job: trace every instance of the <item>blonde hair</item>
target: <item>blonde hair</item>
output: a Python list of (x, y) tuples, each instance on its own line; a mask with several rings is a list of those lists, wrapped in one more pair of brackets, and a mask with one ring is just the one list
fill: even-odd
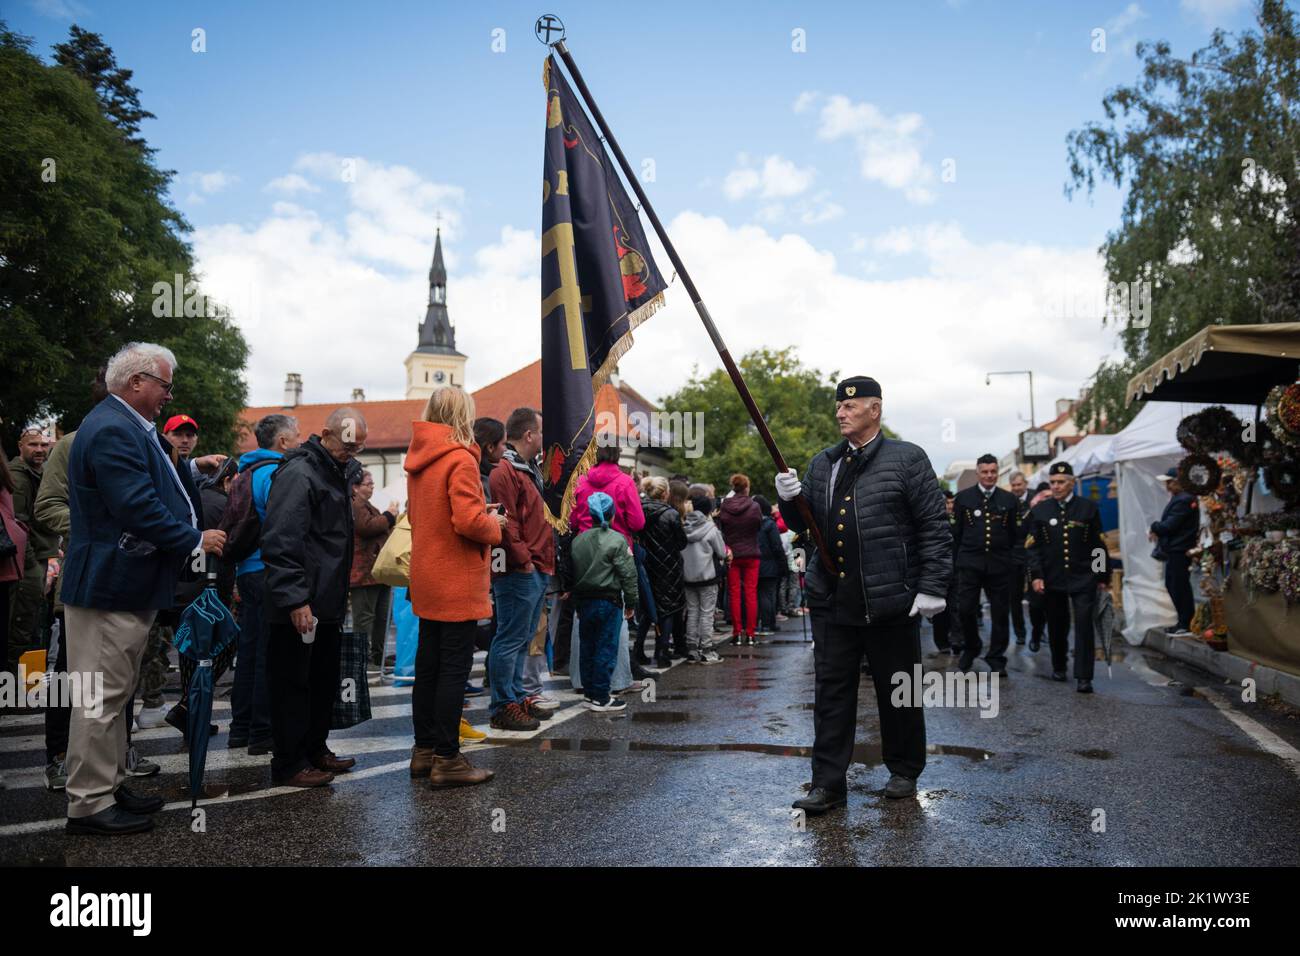
[(472, 397), (461, 386), (450, 385), (440, 387), (434, 390), (427, 401), (422, 417), (423, 421), (447, 425), (453, 432), (452, 439), (457, 442), (466, 446), (474, 445), (473, 424), (475, 417), (475, 406)]
[(661, 476), (653, 476), (645, 478), (642, 484), (642, 489), (650, 499), (661, 500), (666, 499), (669, 488), (669, 483), (667, 479)]

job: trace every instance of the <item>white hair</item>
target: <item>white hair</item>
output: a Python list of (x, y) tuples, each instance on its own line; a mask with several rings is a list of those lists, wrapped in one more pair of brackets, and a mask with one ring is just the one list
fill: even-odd
[(106, 387), (112, 392), (119, 392), (124, 390), (132, 377), (141, 374), (157, 375), (160, 363), (167, 363), (171, 372), (175, 372), (177, 364), (174, 354), (168, 348), (152, 343), (131, 342), (127, 344), (108, 361), (105, 376)]

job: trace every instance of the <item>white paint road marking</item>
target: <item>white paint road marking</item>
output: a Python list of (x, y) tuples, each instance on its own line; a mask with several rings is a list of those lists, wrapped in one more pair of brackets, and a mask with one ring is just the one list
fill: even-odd
[[(412, 739), (404, 733), (388, 737), (356, 738), (339, 737), (330, 739), (340, 757), (399, 749), (409, 749)], [(537, 730), (524, 732), (494, 731), (487, 740), (460, 748), (466, 753), (499, 747), (494, 741), (509, 739), (529, 739), (588, 711), (580, 704), (563, 708)], [(300, 787), (273, 787), (236, 795), (199, 801), (200, 806), (238, 802), (304, 792)], [(336, 776), (331, 786), (374, 777), (409, 768), (409, 758)], [(66, 825), (66, 816), (0, 827), (0, 837), (23, 835), (62, 828)], [(183, 800), (164, 805), (163, 811), (189, 810), (191, 801)], [(187, 754), (161, 756), (158, 761), (169, 758), (186, 762)], [(580, 699), (577, 694), (553, 692), (550, 696)], [(213, 753), (213, 760), (224, 756), (230, 761), (230, 754)], [(269, 758), (259, 757), (250, 761), (264, 761)], [(187, 762), (180, 769), (188, 771)], [(208, 769), (217, 769), (214, 763)]]
[(1252, 718), (1240, 712), (1232, 703), (1217, 692), (1206, 688), (1196, 688), (1196, 692), (1214, 706), (1229, 720), (1266, 752), (1280, 759), (1295, 776), (1300, 777), (1300, 751)]

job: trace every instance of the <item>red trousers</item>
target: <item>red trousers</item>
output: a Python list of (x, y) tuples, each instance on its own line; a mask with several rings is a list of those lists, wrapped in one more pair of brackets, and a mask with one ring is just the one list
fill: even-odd
[[(733, 558), (728, 570), (728, 593), (733, 630), (733, 636), (743, 634), (751, 637), (755, 629), (757, 614), (757, 587), (760, 558)], [(742, 629), (742, 589), (743, 593), (745, 615)]]

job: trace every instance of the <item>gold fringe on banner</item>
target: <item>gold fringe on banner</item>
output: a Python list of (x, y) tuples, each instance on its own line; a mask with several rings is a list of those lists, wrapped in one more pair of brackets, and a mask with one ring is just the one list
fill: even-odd
[[(594, 412), (597, 394), (608, 381), (617, 363), (633, 344), (632, 332), (665, 304), (663, 291), (628, 314), (629, 330), (611, 347), (605, 360), (592, 377), (592, 407)], [(593, 436), (570, 475), (561, 503), (560, 513), (558, 517), (552, 514), (548, 506), (545, 510), (546, 518), (555, 530), (563, 534), (569, 530), (569, 520), (576, 496), (576, 487), (579, 479), (594, 464), (598, 437), (593, 426)]]

